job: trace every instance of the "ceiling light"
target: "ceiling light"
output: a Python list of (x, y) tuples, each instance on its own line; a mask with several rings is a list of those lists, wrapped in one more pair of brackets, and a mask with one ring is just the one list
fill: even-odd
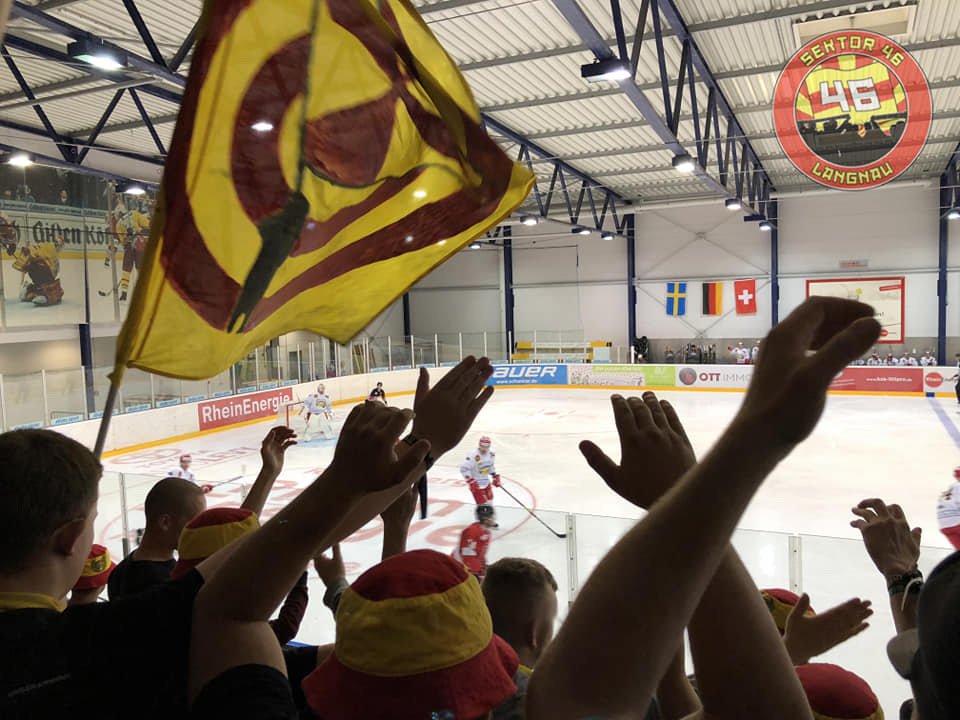
[(143, 195), (146, 193), (146, 189), (140, 185), (135, 183), (131, 183), (122, 187), (121, 192), (131, 195)]
[(580, 235), (587, 236), (591, 234), (591, 230), (588, 228), (580, 226), (575, 226), (571, 229), (571, 233)]
[(535, 226), (539, 223), (539, 219), (535, 216), (529, 215), (524, 215), (521, 219), (521, 223), (526, 226)]
[(960, 208), (955, 207), (950, 210), (947, 215), (947, 219), (954, 220), (960, 219)]
[(613, 240), (615, 236), (612, 232), (608, 231), (604, 231), (601, 235), (602, 240), (608, 241), (612, 241)]
[(743, 207), (740, 198), (730, 198), (725, 201), (725, 205), (726, 209), (733, 211), (739, 210)]
[(105, 47), (102, 43), (87, 39), (83, 39), (70, 43), (67, 47), (67, 52), (70, 57), (104, 70), (115, 70), (126, 66), (126, 58), (123, 53), (115, 49)]
[(251, 127), (254, 131), (261, 132), (261, 133), (268, 132), (274, 129), (274, 125), (270, 122), (261, 120), (253, 124)]
[(692, 157), (686, 153), (685, 153), (674, 156), (672, 163), (673, 168), (680, 172), (692, 172), (695, 167), (695, 163)]
[(759, 229), (764, 232), (768, 232), (772, 231), (773, 227), (772, 223), (768, 221), (764, 220), (759, 223)]
[(473, 250), (480, 249), (481, 249), (481, 247), (480, 243), (476, 242), (470, 244), (469, 248)]
[(8, 158), (7, 163), (17, 167), (28, 167), (33, 165), (33, 161), (28, 154), (21, 152), (19, 153), (15, 153)]
[(615, 57), (611, 57), (603, 60), (598, 60), (594, 63), (586, 64), (581, 66), (581, 74), (582, 78), (590, 82), (611, 81), (626, 79), (631, 77), (631, 72), (628, 66)]

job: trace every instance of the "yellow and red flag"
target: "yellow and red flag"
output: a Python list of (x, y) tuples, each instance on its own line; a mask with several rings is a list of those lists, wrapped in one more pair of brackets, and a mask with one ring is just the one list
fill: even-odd
[(167, 163), (144, 266), (118, 345), (117, 364), (181, 378), (207, 378), (221, 371), (254, 348), (285, 332), (303, 328), (345, 343), (420, 278), (505, 217), (522, 202), (533, 184), (533, 175), (507, 157), (483, 130), (477, 105), (464, 78), (408, 0), (207, 0), (183, 102)]

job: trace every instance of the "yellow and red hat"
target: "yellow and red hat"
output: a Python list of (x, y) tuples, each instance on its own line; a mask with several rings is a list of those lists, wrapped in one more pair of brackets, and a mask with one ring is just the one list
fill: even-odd
[(836, 665), (821, 663), (812, 663), (796, 667), (796, 671), (809, 701), (815, 720), (884, 720), (884, 714), (876, 696), (866, 681), (857, 675)]
[(175, 579), (187, 573), (201, 562), (234, 541), (259, 528), (257, 515), (248, 509), (219, 507), (206, 510), (195, 517), (186, 524), (180, 535), (178, 546), (179, 559), (171, 574), (171, 578)]
[[(792, 610), (799, 600), (799, 596), (789, 590), (778, 588), (768, 588), (760, 591), (763, 598), (774, 619), (776, 625), (781, 635), (785, 632), (787, 618)], [(812, 616), (816, 614), (812, 607), (803, 614), (806, 616)]]
[(116, 567), (116, 563), (112, 562), (108, 549), (100, 544), (93, 544), (82, 572), (72, 590), (84, 590), (105, 587), (112, 571)]
[(308, 702), (315, 713), (327, 720), (345, 720), (362, 717), (366, 720), (418, 720), (434, 717), (476, 718), (484, 715), (517, 692), (512, 678), (520, 665), (515, 651), (495, 633), (478, 583), (459, 563), (434, 550), (417, 550), (394, 556), (365, 572), (343, 595), (338, 608), (334, 652), (301, 683)]

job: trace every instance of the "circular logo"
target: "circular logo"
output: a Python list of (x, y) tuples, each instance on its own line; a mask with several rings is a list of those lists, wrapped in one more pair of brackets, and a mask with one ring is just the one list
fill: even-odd
[(685, 385), (692, 385), (696, 382), (697, 374), (695, 370), (691, 368), (682, 368), (679, 373), (678, 376), (681, 382)]
[(929, 86), (921, 68), (910, 54), (894, 41), (876, 33), (851, 30), (831, 33), (813, 40), (797, 51), (784, 68), (775, 87), (773, 105), (775, 131), (783, 151), (800, 172), (815, 182), (834, 189), (861, 190), (880, 186), (898, 177), (915, 161), (924, 146), (931, 126), (932, 102)]
[(930, 372), (925, 377), (925, 383), (932, 388), (938, 387), (944, 382), (944, 377), (940, 373), (936, 372)]

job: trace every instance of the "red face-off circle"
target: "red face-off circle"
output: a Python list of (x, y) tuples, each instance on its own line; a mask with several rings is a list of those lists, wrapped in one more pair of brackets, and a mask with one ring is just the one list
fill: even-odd
[(775, 129), (782, 149), (798, 170), (813, 181), (834, 189), (859, 190), (877, 187), (895, 179), (913, 163), (925, 145), (931, 124), (932, 104), (929, 86), (922, 70), (912, 56), (897, 43), (881, 35), (863, 31), (838, 31), (817, 38), (800, 49), (785, 66), (775, 87), (773, 107)]

